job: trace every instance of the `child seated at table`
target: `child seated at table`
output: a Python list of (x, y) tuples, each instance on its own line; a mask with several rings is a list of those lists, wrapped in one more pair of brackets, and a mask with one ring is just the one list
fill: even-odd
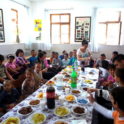
[(112, 59), (111, 57), (110, 63), (113, 63), (114, 58), (118, 55), (118, 52), (116, 51), (115, 50), (112, 54)]
[(116, 67), (114, 64), (109, 64), (108, 69), (110, 74), (111, 74), (108, 78), (106, 83), (105, 81), (102, 85), (102, 86), (111, 88), (113, 85), (114, 82), (115, 84), (115, 81), (114, 76), (115, 78), (114, 74)]
[(71, 50), (69, 53), (69, 58), (70, 60), (73, 56), (73, 52)]
[(12, 77), (8, 72), (6, 69), (5, 65), (3, 64), (4, 58), (4, 56), (2, 55), (0, 55), (0, 83), (3, 83), (6, 79), (10, 79), (11, 81), (15, 81)]
[(52, 62), (55, 57), (55, 52), (54, 51), (51, 53), (50, 64), (52, 64)]
[(22, 86), (22, 98), (24, 99), (28, 97), (30, 95), (35, 91), (35, 82), (33, 78), (34, 76), (34, 70), (30, 68), (26, 70), (26, 78), (23, 83)]
[(8, 80), (6, 80), (3, 82), (3, 86), (4, 90), (0, 95), (0, 108), (2, 108), (7, 111), (12, 108), (19, 102), (20, 98), (20, 96), (18, 92), (15, 88), (12, 88), (12, 82)]
[(35, 67), (34, 71), (34, 75), (35, 85), (35, 90), (39, 89), (41, 86), (42, 85), (46, 83), (45, 79), (43, 79), (41, 69), (41, 64), (37, 62), (38, 63), (35, 63), (34, 69)]
[(68, 53), (64, 54), (64, 59), (62, 61), (62, 68), (66, 68), (69, 64), (70, 66), (70, 59), (68, 59), (68, 54), (66, 54)]
[(31, 57), (29, 59), (30, 64), (29, 67), (33, 67), (35, 62), (37, 61), (37, 58), (35, 50), (31, 50)]
[(7, 69), (7, 70), (11, 76), (15, 79), (19, 79), (18, 78), (22, 73), (18, 71), (21, 69), (15, 62), (13, 62), (15, 58), (12, 54), (11, 54), (7, 55), (7, 57), (8, 63), (7, 61), (5, 65)]
[(103, 107), (94, 101), (94, 99), (91, 93), (89, 99), (92, 104), (93, 104), (93, 108), (104, 116), (111, 119), (114, 119), (114, 124), (124, 124), (124, 87), (117, 87), (113, 89), (110, 91), (110, 98), (112, 103), (112, 107), (113, 106), (115, 110), (113, 111), (107, 109)]

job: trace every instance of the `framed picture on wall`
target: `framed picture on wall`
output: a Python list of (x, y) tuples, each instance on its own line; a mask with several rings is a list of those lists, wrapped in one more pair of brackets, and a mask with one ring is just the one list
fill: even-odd
[(1, 8), (0, 11), (0, 42), (5, 42), (4, 29), (3, 16), (3, 12)]
[(88, 41), (90, 42), (90, 38), (91, 26), (91, 17), (75, 17), (75, 42), (81, 42), (84, 38)]

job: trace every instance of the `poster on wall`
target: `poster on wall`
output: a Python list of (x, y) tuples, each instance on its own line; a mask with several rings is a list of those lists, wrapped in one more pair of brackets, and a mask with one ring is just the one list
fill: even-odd
[(42, 30), (42, 20), (40, 19), (35, 19), (34, 22), (34, 27), (36, 32), (41, 32)]
[(0, 42), (5, 42), (4, 30), (3, 17), (3, 12), (1, 8), (0, 11)]
[(90, 42), (90, 37), (91, 23), (91, 17), (75, 17), (75, 42), (81, 42), (84, 38), (88, 41)]

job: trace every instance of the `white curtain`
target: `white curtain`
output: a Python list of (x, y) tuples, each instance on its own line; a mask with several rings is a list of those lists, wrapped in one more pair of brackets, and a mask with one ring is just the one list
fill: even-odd
[(92, 25), (91, 30), (92, 34), (91, 35), (91, 44), (90, 42), (91, 48), (91, 52), (98, 52), (98, 37), (97, 39), (98, 35), (98, 8), (94, 8), (93, 12), (92, 23), (91, 27)]
[(50, 36), (50, 15), (48, 10), (44, 10), (44, 17), (43, 30), (44, 33), (43, 34), (44, 49), (45, 50), (51, 50)]

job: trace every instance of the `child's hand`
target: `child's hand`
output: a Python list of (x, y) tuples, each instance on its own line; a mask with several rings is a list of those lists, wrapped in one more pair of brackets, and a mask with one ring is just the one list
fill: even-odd
[(88, 93), (97, 92), (98, 92), (98, 89), (88, 88), (87, 91)]
[(94, 99), (92, 94), (90, 94), (89, 99), (89, 101), (93, 104), (94, 103)]
[(13, 78), (11, 80), (12, 82), (15, 81)]
[(105, 82), (101, 85), (104, 86), (106, 86), (104, 87), (108, 86), (108, 82)]

